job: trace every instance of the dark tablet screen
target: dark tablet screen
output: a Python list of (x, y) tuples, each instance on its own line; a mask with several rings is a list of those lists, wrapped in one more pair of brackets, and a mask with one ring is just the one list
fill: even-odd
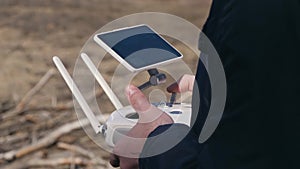
[(157, 34), (151, 30), (147, 25), (141, 25), (143, 26), (132, 27), (132, 28), (115, 31), (98, 35), (98, 38), (102, 40), (105, 43), (112, 49), (121, 57), (133, 67), (137, 69), (141, 68), (155, 64), (164, 62), (172, 59), (179, 58), (182, 56), (178, 51)]

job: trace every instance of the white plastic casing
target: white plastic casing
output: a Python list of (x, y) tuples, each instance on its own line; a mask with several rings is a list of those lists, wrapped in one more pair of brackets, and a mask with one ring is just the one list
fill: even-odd
[[(114, 147), (115, 143), (125, 134), (137, 123), (138, 119), (136, 118), (131, 118), (128, 116), (136, 114), (135, 110), (130, 106), (127, 106), (123, 108), (118, 110), (114, 111), (106, 122), (106, 124), (102, 126), (101, 130), (105, 137), (105, 141), (109, 146)], [(180, 104), (173, 104), (172, 108), (164, 104), (159, 105), (158, 108), (165, 112), (173, 119), (174, 123), (179, 123), (184, 124), (188, 126), (190, 126), (191, 118), (191, 104), (188, 104), (182, 103)]]

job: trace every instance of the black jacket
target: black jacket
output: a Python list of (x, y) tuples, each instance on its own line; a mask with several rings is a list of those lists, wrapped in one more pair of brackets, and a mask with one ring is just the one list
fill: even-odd
[[(210, 12), (209, 17), (203, 29), (203, 33), (209, 38), (216, 49), (222, 61), (226, 76), (227, 86), (227, 96), (226, 105), (221, 122), (212, 136), (203, 144), (198, 143), (198, 137), (210, 106), (210, 103), (201, 103), (197, 120), (191, 132), (180, 143), (170, 150), (160, 155), (140, 159), (140, 168), (163, 169), (191, 168), (212, 169), (267, 169), (282, 168), (287, 169), (292, 168), (299, 169), (300, 137), (300, 82), (300, 0), (253, 0), (245, 1), (231, 0), (227, 1), (221, 0), (214, 0)], [(199, 62), (196, 80), (200, 88), (201, 98), (210, 100), (211, 90), (208, 77), (203, 65)], [(150, 136), (160, 133), (170, 126), (166, 125), (156, 129)], [(143, 152), (153, 148), (157, 144), (147, 142)], [(174, 137), (178, 135), (175, 129), (170, 131)], [(175, 124), (176, 128), (185, 129), (183, 125)], [(156, 141), (163, 142), (163, 138)]]

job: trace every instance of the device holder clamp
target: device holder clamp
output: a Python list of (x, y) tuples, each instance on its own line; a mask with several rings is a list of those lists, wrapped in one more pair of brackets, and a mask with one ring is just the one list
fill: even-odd
[(159, 73), (159, 71), (155, 68), (147, 70), (150, 76), (148, 81), (138, 87), (140, 90), (144, 90), (152, 86), (156, 86), (162, 84), (166, 82), (166, 78), (167, 78), (165, 74), (163, 73)]
[[(159, 72), (156, 68), (152, 68), (152, 69), (147, 70), (150, 76), (148, 81), (137, 87), (141, 90), (144, 90), (152, 86), (155, 86), (165, 83), (166, 81), (167, 76), (163, 73), (159, 73)], [(170, 100), (168, 104), (169, 107), (172, 107), (176, 99), (176, 94), (177, 93), (173, 92), (170, 98)]]

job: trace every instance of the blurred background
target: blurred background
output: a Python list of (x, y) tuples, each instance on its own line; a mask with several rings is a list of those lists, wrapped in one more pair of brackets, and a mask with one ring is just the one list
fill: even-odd
[[(0, 131), (0, 168), (6, 169), (37, 168), (111, 168), (108, 163), (109, 154), (98, 146), (87, 136), (78, 123), (73, 106), (72, 95), (63, 80), (54, 67), (52, 60), (52, 55), (59, 55), (71, 73), (78, 55), (83, 45), (92, 34), (107, 23), (125, 15), (141, 12), (161, 12), (173, 14), (183, 18), (202, 28), (209, 11), (211, 0), (90, 0), (0, 0)], [(105, 105), (108, 100), (100, 90), (97, 94), (98, 101)], [(174, 45), (185, 55), (184, 49)], [(194, 59), (186, 62), (195, 63)]]

